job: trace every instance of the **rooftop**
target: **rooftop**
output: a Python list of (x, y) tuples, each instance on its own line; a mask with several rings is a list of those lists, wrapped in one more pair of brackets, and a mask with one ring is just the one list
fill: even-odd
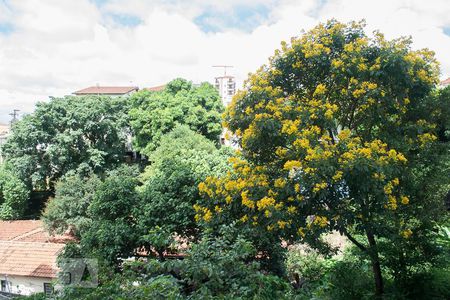
[(124, 95), (134, 91), (138, 91), (139, 89), (138, 87), (132, 86), (122, 86), (124, 87), (116, 86), (93, 86), (75, 92), (72, 94), (79, 95)]
[(55, 278), (57, 273), (56, 262), (57, 256), (62, 249), (67, 241), (75, 239), (69, 235), (57, 236), (51, 236), (45, 231), (42, 221), (38, 220), (20, 220), (18, 221), (0, 221), (0, 275), (9, 275), (39, 277), (51, 278)]
[(163, 85), (153, 87), (145, 88), (144, 89), (144, 90), (151, 91), (161, 91), (165, 89), (166, 85), (165, 84)]
[(56, 278), (58, 270), (56, 263), (57, 256), (63, 248), (65, 244), (49, 243), (23, 242), (17, 241), (0, 241), (0, 274), (33, 277)]
[(450, 77), (440, 82), (441, 87), (442, 86), (446, 86), (450, 85)]

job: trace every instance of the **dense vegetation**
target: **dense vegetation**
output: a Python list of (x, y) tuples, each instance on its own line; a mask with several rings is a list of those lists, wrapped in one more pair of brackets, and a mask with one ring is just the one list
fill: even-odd
[[(50, 189), (55, 195), (48, 201), (42, 218), (50, 232), (61, 233), (71, 229), (79, 241), (66, 246), (61, 258), (96, 257), (100, 267), (100, 286), (94, 290), (67, 286), (54, 295), (59, 299), (434, 299), (448, 299), (450, 295), (450, 219), (444, 203), (450, 189), (450, 88), (437, 89), (438, 67), (432, 52), (427, 50), (411, 50), (411, 40), (403, 38), (389, 42), (379, 33), (367, 37), (362, 23), (345, 24), (330, 21), (282, 45), (268, 63), (252, 74), (225, 113), (225, 123), (239, 147), (238, 152), (219, 145), (221, 104), (217, 93), (210, 84), (196, 85), (178, 78), (158, 92), (141, 91), (129, 98), (115, 99), (93, 97), (54, 99), (37, 107), (36, 112), (17, 123), (6, 146), (7, 164), (0, 175), (4, 210), (12, 218), (19, 216), (29, 190)], [(142, 161), (125, 163), (124, 151), (126, 135), (131, 132), (134, 138), (132, 146), (147, 158)], [(2, 178), (14, 178), (20, 183), (12, 193)], [(346, 246), (336, 247), (331, 236), (339, 236)]]

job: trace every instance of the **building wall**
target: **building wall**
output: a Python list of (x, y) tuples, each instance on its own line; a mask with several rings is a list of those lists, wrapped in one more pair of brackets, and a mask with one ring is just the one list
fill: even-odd
[(36, 293), (40, 293), (44, 292), (44, 283), (52, 283), (53, 279), (51, 278), (28, 277), (18, 276), (8, 276), (0, 275), (0, 280), (6, 280), (12, 284), (8, 287), (12, 290), (6, 292), (14, 294), (21, 295), (30, 295)]

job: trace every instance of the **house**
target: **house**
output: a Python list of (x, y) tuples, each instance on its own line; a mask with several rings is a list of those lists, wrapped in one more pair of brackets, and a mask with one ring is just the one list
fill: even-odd
[(0, 294), (4, 295), (30, 295), (36, 293), (43, 292), (49, 294), (53, 291), (53, 282), (57, 277), (58, 269), (56, 264), (57, 256), (63, 249), (66, 242), (74, 239), (70, 236), (50, 236), (44, 229), (41, 221), (28, 220), (24, 221), (0, 221)]
[(84, 89), (73, 92), (74, 95), (78, 96), (95, 95), (99, 95), (115, 97), (124, 96), (128, 96), (138, 91), (139, 89), (138, 87), (134, 86), (93, 86)]
[(450, 77), (440, 82), (439, 87), (444, 88), (450, 85)]

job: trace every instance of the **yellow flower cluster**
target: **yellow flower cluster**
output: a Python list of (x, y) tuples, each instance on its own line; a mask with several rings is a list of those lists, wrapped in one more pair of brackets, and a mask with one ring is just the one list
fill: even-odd
[(197, 204), (196, 203), (193, 207), (196, 212), (195, 219), (198, 223), (200, 220), (204, 220), (205, 222), (209, 222), (212, 218), (212, 213), (210, 209), (203, 207), (202, 207)]
[(257, 202), (257, 206), (259, 210), (262, 210), (268, 207), (274, 206), (276, 202), (274, 198), (270, 197), (265, 197), (263, 198)]
[(403, 238), (407, 239), (411, 237), (413, 233), (411, 229), (405, 229), (407, 230), (403, 230), (401, 233), (401, 234), (403, 237)]
[(255, 202), (249, 199), (248, 196), (248, 191), (242, 191), (241, 194), (242, 204), (247, 207), (252, 209), (253, 208), (255, 207)]
[(418, 135), (418, 137), (419, 143), (421, 147), (425, 147), (428, 144), (435, 141), (437, 138), (436, 136), (430, 133), (423, 133), (425, 134)]
[(325, 182), (320, 182), (322, 183), (317, 183), (314, 185), (313, 192), (316, 193), (326, 188), (327, 188), (328, 184)]
[(274, 181), (274, 186), (277, 188), (284, 188), (286, 185), (286, 180), (283, 178), (279, 178)]
[(300, 168), (302, 164), (301, 163), (300, 161), (296, 160), (291, 160), (287, 161), (284, 165), (284, 170), (288, 170), (288, 171), (293, 169), (296, 168)]
[(323, 216), (315, 216), (314, 219), (313, 224), (317, 225), (322, 228), (326, 227), (328, 225), (328, 221), (327, 217)]

